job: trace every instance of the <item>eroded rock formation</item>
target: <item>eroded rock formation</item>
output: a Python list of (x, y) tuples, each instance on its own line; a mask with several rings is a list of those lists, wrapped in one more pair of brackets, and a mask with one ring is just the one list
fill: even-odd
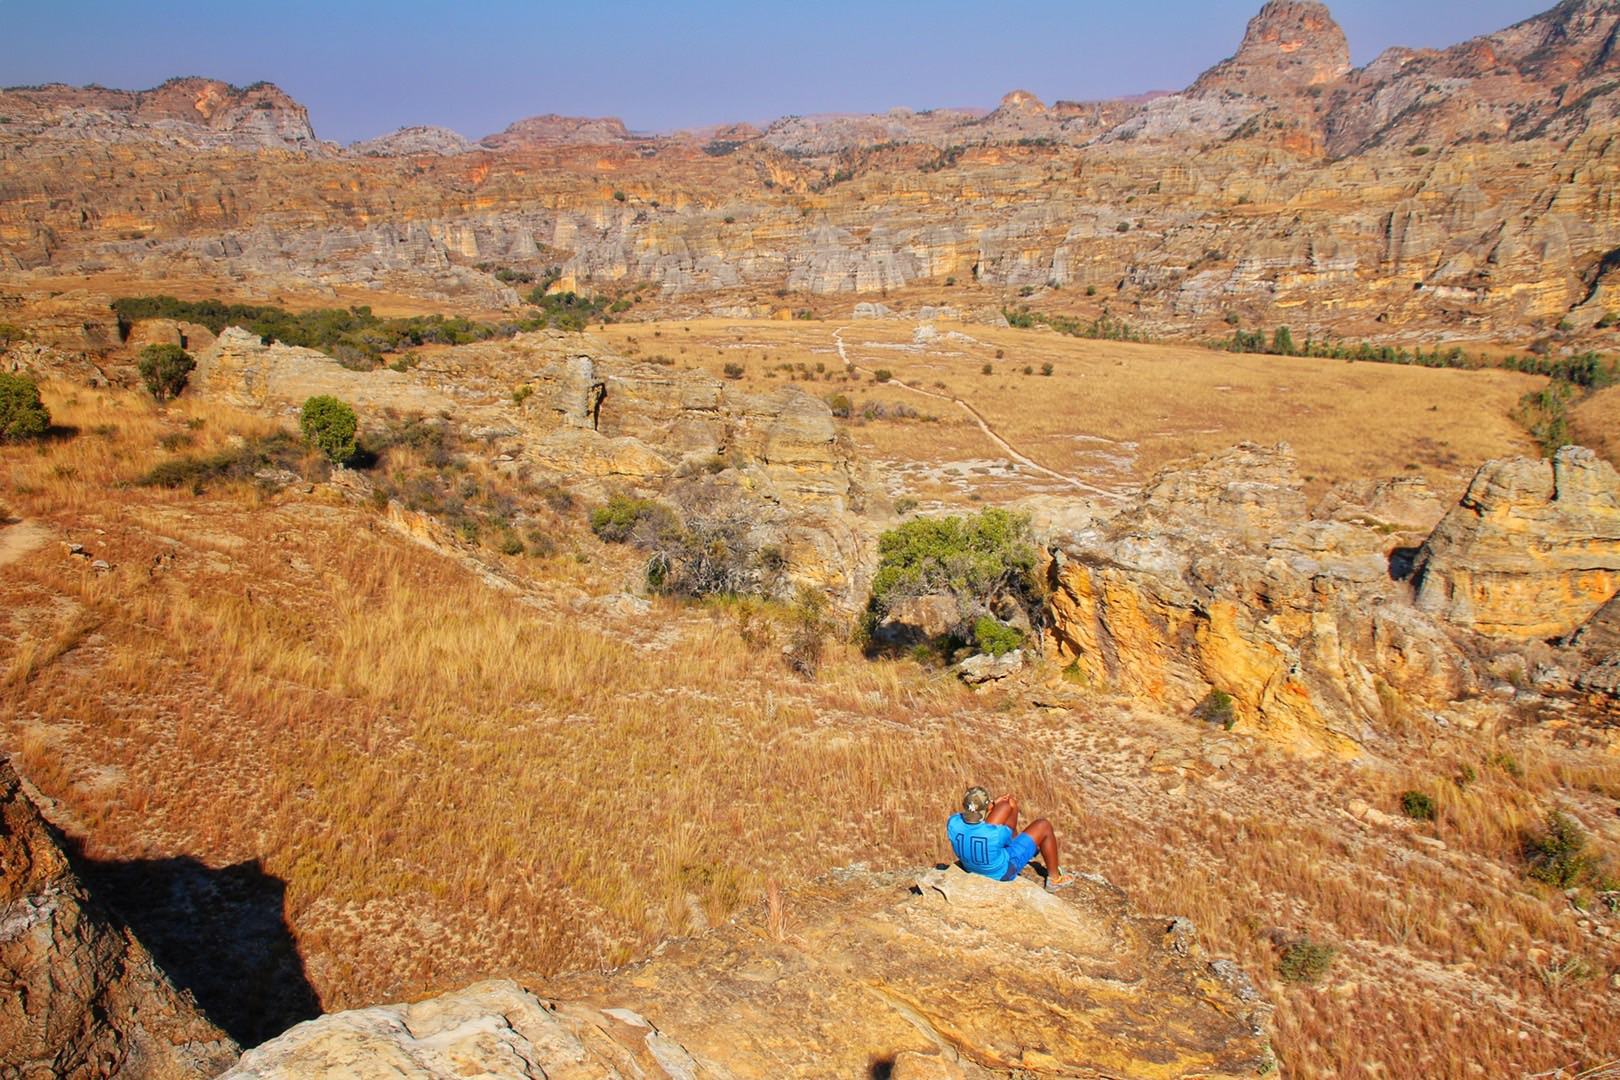
[[(193, 277), (254, 298), (372, 288), (487, 309), (518, 304), (517, 294), (478, 266), (561, 271), (557, 288), (599, 290), (652, 282), (666, 304), (765, 302), (780, 290), (814, 297), (955, 284), (993, 309), (1007, 288), (1041, 290), (1031, 302), (1094, 318), (1102, 309), (1167, 337), (1226, 335), (1228, 318), (1350, 338), (1530, 338), (1569, 324), (1576, 343), (1611, 342), (1620, 218), (1613, 5), (1571, 0), (1532, 20), (1445, 50), (1392, 49), (1367, 67), (1349, 71), (1345, 36), (1322, 4), (1273, 0), (1255, 17), (1235, 54), (1178, 95), (1050, 105), (1017, 91), (993, 110), (894, 110), (880, 116), (798, 117), (696, 137), (637, 137), (617, 121), (534, 116), (476, 144), (444, 132), (411, 128), (337, 156), (312, 139), (304, 113), (277, 91), (181, 79), (144, 93), (53, 87), (0, 93), (0, 265), (40, 277), (128, 270), (147, 278)], [(191, 154), (208, 147), (206, 169)]]
[[(1566, 447), (1553, 462), (1490, 462), (1481, 468), (1464, 499), (1434, 526), (1438, 505), (1419, 480), (1334, 490), (1309, 517), (1288, 447), (1246, 446), (1161, 471), (1132, 506), (1066, 527), (1048, 527), (1052, 585), (1050, 650), (1087, 681), (1190, 712), (1216, 695), (1230, 695), (1233, 720), (1295, 747), (1350, 753), (1417, 710), (1444, 709), (1485, 689), (1484, 661), (1525, 644), (1536, 646), (1513, 670), (1542, 665), (1549, 688), (1605, 692), (1613, 680), (1612, 605), (1595, 615), (1620, 590), (1620, 482), (1611, 466), (1582, 448)], [(1541, 642), (1567, 637), (1583, 626), (1557, 657)]]
[(1522, 459), (1489, 463), (1477, 474), (1460, 504), (1449, 512), (1423, 546), (1414, 566), (1418, 607), (1482, 635), (1520, 640), (1550, 640), (1572, 634), (1620, 590), (1620, 478), (1612, 466), (1584, 448), (1564, 447), (1551, 462)]
[(1096, 878), (1055, 896), (1028, 879), (999, 884), (952, 868), (917, 874), (842, 872), (788, 897), (774, 922), (760, 910), (705, 936), (671, 943), (657, 958), (608, 974), (566, 976), (526, 990), (513, 983), (485, 983), (432, 1001), (328, 1016), (304, 1025), (246, 1055), (230, 1078), (293, 1078), (336, 1067), (347, 1075), (425, 1077), (455, 1071), (502, 1077), (624, 1077), (865, 1076), (986, 1080), (1014, 1070), (1033, 1077), (1253, 1077), (1274, 1067), (1265, 1033), (1270, 1011), (1235, 965), (1205, 957), (1190, 923), (1136, 913), (1119, 891)]
[(9, 762), (0, 758), (0, 987), (0, 1076), (120, 1077), (183, 1080), (215, 1076), (235, 1060), (239, 1048), (221, 1031), (201, 1015), (188, 995), (176, 990), (140, 943), (90, 899), (25, 792)]

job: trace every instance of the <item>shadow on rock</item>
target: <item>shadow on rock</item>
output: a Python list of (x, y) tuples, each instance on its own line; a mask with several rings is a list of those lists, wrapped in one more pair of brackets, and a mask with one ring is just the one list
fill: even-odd
[(93, 894), (125, 921), (177, 987), (190, 991), (202, 1010), (246, 1049), (322, 1012), (284, 913), (285, 882), (265, 872), (256, 859), (214, 870), (192, 857), (102, 862), (75, 857), (76, 869)]

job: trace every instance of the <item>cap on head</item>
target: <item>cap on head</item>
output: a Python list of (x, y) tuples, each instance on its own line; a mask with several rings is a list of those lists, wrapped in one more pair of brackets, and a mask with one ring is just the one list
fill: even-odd
[(983, 821), (986, 813), (992, 801), (988, 791), (980, 786), (973, 786), (968, 788), (962, 801), (962, 816), (964, 821), (969, 824), (977, 824)]

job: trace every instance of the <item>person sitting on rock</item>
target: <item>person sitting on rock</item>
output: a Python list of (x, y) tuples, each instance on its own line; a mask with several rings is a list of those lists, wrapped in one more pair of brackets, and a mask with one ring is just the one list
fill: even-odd
[(1075, 883), (1075, 875), (1060, 872), (1058, 842), (1052, 824), (1045, 818), (1034, 820), (1027, 829), (1017, 833), (1018, 803), (1010, 794), (992, 799), (985, 787), (971, 786), (962, 800), (962, 811), (951, 816), (946, 825), (950, 843), (965, 870), (1001, 881), (1011, 881), (1039, 852), (1046, 866), (1046, 889), (1054, 891)]

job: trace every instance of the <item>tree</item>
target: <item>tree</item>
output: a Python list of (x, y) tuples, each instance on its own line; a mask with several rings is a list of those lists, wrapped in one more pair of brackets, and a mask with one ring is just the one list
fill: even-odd
[(1290, 328), (1286, 326), (1279, 326), (1274, 332), (1270, 351), (1276, 355), (1292, 356), (1297, 355), (1297, 349), (1292, 338)]
[(180, 346), (172, 344), (151, 344), (142, 349), (137, 366), (144, 383), (157, 401), (164, 402), (176, 397), (185, 388), (190, 374), (196, 366), (194, 359)]
[(332, 396), (320, 395), (309, 398), (301, 408), (300, 427), (306, 441), (327, 455), (332, 462), (341, 464), (353, 458), (357, 450), (355, 437), (358, 429), (357, 415), (349, 405)]
[(1037, 554), (1029, 541), (1029, 516), (988, 508), (977, 516), (917, 519), (879, 537), (879, 565), (872, 582), (871, 609), (880, 618), (905, 599), (932, 594), (953, 594), (965, 612), (988, 613), (998, 599), (1009, 598), (1031, 607), (1041, 596), (1041, 585), (1036, 579)]
[(38, 387), (29, 379), (24, 376), (0, 372), (0, 443), (42, 436), (51, 424), (51, 418), (41, 399)]

